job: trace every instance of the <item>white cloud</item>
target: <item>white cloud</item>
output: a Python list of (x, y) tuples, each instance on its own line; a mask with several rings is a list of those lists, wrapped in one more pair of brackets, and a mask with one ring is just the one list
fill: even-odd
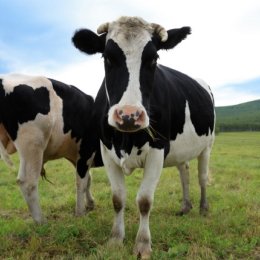
[[(259, 50), (260, 42), (260, 0), (223, 0), (215, 1), (199, 0), (195, 1), (191, 0), (166, 0), (159, 2), (155, 0), (99, 0), (95, 1), (85, 0), (65, 1), (59, 0), (50, 2), (46, 0), (40, 4), (36, 1), (28, 0), (23, 3), (23, 10), (30, 10), (34, 19), (41, 20), (52, 30), (59, 27), (61, 32), (65, 32), (67, 36), (57, 35), (56, 37), (67, 37), (70, 43), (70, 37), (77, 28), (87, 27), (94, 31), (101, 23), (113, 20), (122, 15), (134, 15), (141, 16), (148, 21), (159, 23), (167, 29), (179, 27), (188, 25), (192, 27), (192, 34), (175, 49), (167, 52), (160, 52), (160, 63), (174, 68), (194, 77), (199, 77), (208, 82), (217, 96), (217, 104), (227, 104), (232, 101), (224, 97), (232, 95), (243, 102), (243, 97), (248, 98), (253, 97), (245, 93), (237, 93), (231, 89), (222, 88), (223, 85), (259, 77), (260, 73), (260, 54)], [(22, 72), (30, 74), (42, 74), (75, 85), (91, 95), (95, 95), (104, 76), (103, 63), (99, 55), (88, 57), (78, 52), (71, 44), (71, 51), (64, 47), (66, 54), (71, 58), (62, 60), (61, 53), (58, 59), (46, 48), (45, 59), (34, 61), (29, 61), (19, 48), (4, 46), (0, 43), (0, 59), (6, 63), (9, 70), (15, 72)], [(49, 40), (55, 43), (55, 35)], [(62, 46), (60, 46), (57, 52), (61, 52)], [(40, 36), (34, 33), (35, 38)], [(44, 45), (40, 49), (44, 51)], [(21, 4), (16, 7), (21, 8)]]
[(234, 105), (246, 102), (251, 101), (258, 99), (260, 99), (260, 94), (258, 95), (254, 95), (249, 93), (245, 91), (237, 91), (234, 89), (230, 87), (225, 87), (221, 88), (218, 88), (218, 89), (214, 91), (215, 105), (218, 106), (223, 106)]

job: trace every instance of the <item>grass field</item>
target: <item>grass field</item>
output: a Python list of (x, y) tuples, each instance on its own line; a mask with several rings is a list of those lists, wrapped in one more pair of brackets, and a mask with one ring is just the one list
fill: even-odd
[[(179, 177), (176, 168), (168, 168), (163, 171), (155, 196), (155, 200), (150, 220), (153, 248), (152, 259), (260, 259), (260, 132), (221, 133), (217, 136), (211, 159), (208, 198), (210, 205), (209, 215), (205, 217), (199, 216), (199, 188), (197, 180), (196, 162), (191, 162), (191, 199), (193, 203), (193, 210), (186, 216), (178, 217), (174, 214), (180, 209), (181, 199), (181, 189)], [(133, 245), (139, 222), (138, 211), (135, 202), (135, 197), (142, 175), (142, 170), (136, 170), (133, 175), (126, 178), (128, 193), (127, 205), (125, 214), (126, 236), (124, 247), (118, 248), (113, 248), (107, 244), (113, 220), (113, 210), (109, 183), (103, 168), (92, 170), (93, 181), (92, 190), (96, 204), (95, 210), (83, 217), (77, 218), (73, 215), (75, 203), (74, 168), (64, 160), (49, 162), (46, 166), (47, 176), (54, 184), (41, 180), (39, 186), (40, 191), (41, 205), (48, 220), (48, 224), (38, 225), (33, 223), (16, 182), (16, 173), (7, 168), (1, 160), (0, 165), (0, 259), (122, 259), (126, 260), (135, 258), (132, 254)], [(14, 155), (14, 160), (18, 166), (18, 158)]]

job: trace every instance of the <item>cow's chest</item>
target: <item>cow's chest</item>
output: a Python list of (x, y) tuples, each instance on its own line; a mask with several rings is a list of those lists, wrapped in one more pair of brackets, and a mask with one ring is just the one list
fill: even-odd
[(122, 149), (118, 151), (116, 151), (114, 146), (112, 146), (112, 150), (108, 150), (110, 157), (117, 165), (121, 167), (125, 175), (130, 175), (135, 168), (143, 168), (145, 163), (146, 157), (149, 151), (149, 146), (148, 142), (145, 144), (140, 148), (133, 146), (130, 153), (129, 153)]

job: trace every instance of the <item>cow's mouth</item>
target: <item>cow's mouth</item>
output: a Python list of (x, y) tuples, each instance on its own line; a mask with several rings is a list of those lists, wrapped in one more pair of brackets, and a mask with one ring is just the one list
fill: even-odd
[(118, 130), (122, 132), (136, 132), (140, 130), (141, 129), (141, 125), (136, 122), (133, 118), (131, 118), (127, 120), (123, 120), (120, 122), (116, 122), (117, 128), (116, 126), (117, 130)]

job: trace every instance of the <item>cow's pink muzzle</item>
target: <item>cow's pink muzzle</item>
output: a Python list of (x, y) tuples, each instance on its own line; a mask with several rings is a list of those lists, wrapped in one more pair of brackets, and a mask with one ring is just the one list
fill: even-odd
[(116, 124), (117, 128), (121, 131), (128, 132), (134, 132), (139, 130), (145, 128), (146, 120), (146, 114), (144, 110), (142, 108), (134, 106), (128, 105), (123, 105), (125, 106), (118, 107), (114, 110), (113, 119)]

